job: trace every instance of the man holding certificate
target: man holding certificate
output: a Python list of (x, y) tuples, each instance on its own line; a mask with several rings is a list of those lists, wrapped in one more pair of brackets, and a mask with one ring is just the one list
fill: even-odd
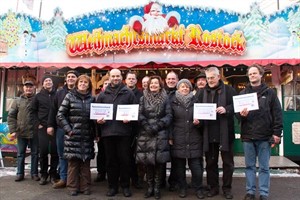
[(246, 193), (245, 200), (254, 200), (256, 192), (256, 160), (258, 157), (259, 167), (259, 186), (260, 200), (266, 200), (269, 195), (270, 178), (269, 163), (271, 152), (271, 147), (280, 143), (283, 128), (282, 119), (282, 111), (280, 103), (274, 91), (268, 87), (265, 83), (262, 83), (262, 79), (264, 72), (263, 68), (258, 65), (253, 65), (249, 67), (247, 74), (250, 84), (239, 94), (246, 94), (257, 93), (259, 109), (250, 111), (246, 108), (239, 112), (241, 120), (241, 137), (243, 144), (246, 168), (245, 172), (246, 176)]
[(123, 194), (126, 198), (131, 196), (131, 192), (129, 188), (130, 184), (130, 166), (131, 153), (130, 148), (131, 144), (132, 124), (129, 120), (117, 120), (117, 111), (118, 105), (123, 105), (123, 106), (137, 103), (136, 99), (133, 92), (125, 86), (122, 82), (122, 78), (121, 71), (117, 69), (111, 69), (109, 76), (110, 83), (107, 87), (104, 92), (100, 93), (96, 101), (98, 103), (107, 104), (107, 105), (111, 104), (113, 109), (112, 116), (112, 120), (106, 120), (102, 117), (96, 120), (99, 125), (101, 136), (100, 136), (103, 141), (105, 151), (106, 161), (107, 177), (109, 189), (106, 195), (110, 197), (114, 196), (118, 193), (118, 189), (119, 181), (121, 186), (123, 190)]
[(220, 78), (220, 74), (218, 68), (214, 67), (210, 67), (205, 72), (207, 80), (207, 84), (204, 89), (199, 91), (199, 103), (216, 104), (216, 120), (210, 118), (202, 121), (201, 121), (203, 129), (203, 143), (206, 160), (207, 181), (209, 188), (208, 197), (212, 197), (219, 194), (219, 174), (218, 163), (219, 153), (220, 151), (223, 163), (223, 184), (222, 188), (225, 199), (232, 199), (233, 197), (231, 191), (232, 181), (232, 177), (234, 169), (233, 153), (234, 131), (234, 114), (232, 97), (237, 93), (231, 86), (225, 85)]

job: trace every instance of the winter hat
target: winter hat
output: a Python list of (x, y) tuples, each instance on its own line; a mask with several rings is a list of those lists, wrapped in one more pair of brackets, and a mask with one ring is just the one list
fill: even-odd
[(158, 5), (160, 10), (162, 10), (161, 4), (160, 6), (159, 4), (155, 2), (151, 2), (145, 6), (144, 7), (144, 14), (149, 14), (153, 5), (154, 4)]
[(28, 81), (25, 81), (23, 85), (29, 85), (33, 86), (34, 84), (34, 82), (30, 80), (26, 80)]
[(46, 79), (49, 78), (53, 81), (52, 77), (48, 75), (45, 75), (42, 79), (42, 85)]
[(194, 79), (194, 83), (196, 83), (198, 78), (206, 78), (206, 75), (204, 71), (201, 71), (200, 74), (197, 75)]
[(181, 79), (177, 84), (176, 88), (178, 89), (181, 84), (183, 83), (187, 84), (190, 88), (191, 91), (193, 88), (191, 82), (187, 79)]
[(69, 70), (68, 72), (67, 70), (66, 76), (69, 74), (74, 74), (78, 79), (79, 73), (77, 71), (73, 70)]

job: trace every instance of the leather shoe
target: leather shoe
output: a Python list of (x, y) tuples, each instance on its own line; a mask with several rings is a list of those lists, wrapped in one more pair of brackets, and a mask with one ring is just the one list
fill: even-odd
[(124, 197), (131, 197), (132, 195), (132, 194), (129, 188), (123, 188), (123, 193)]
[(82, 193), (85, 195), (91, 195), (91, 191), (90, 190), (86, 190)]
[(53, 184), (52, 187), (52, 188), (56, 189), (65, 188), (66, 186), (66, 181), (62, 180), (59, 180), (59, 181)]
[(205, 197), (205, 196), (202, 190), (198, 190), (196, 193), (197, 198), (200, 199), (204, 199)]
[(179, 194), (180, 199), (181, 198), (185, 198), (187, 196), (187, 192), (186, 189), (180, 189)]
[(255, 200), (255, 195), (247, 193), (244, 198), (244, 200)]
[(78, 192), (76, 191), (70, 191), (69, 194), (71, 196), (77, 196), (78, 194)]
[(207, 194), (207, 197), (211, 197), (215, 196), (219, 194), (219, 191), (215, 189), (211, 189)]
[(144, 194), (144, 198), (148, 198), (153, 196), (154, 194), (154, 192), (152, 188), (148, 188), (147, 192)]
[(37, 175), (33, 175), (32, 174), (31, 179), (35, 181), (40, 181), (40, 177)]
[(268, 200), (268, 197), (264, 195), (260, 195), (260, 200)]
[(161, 198), (161, 194), (159, 189), (158, 191), (157, 188), (154, 192), (154, 198), (156, 199), (160, 199)]
[(15, 179), (16, 182), (20, 182), (20, 181), (24, 180), (24, 175), (17, 175)]
[(106, 196), (110, 197), (114, 196), (119, 192), (117, 190), (113, 188), (109, 188), (108, 193), (107, 191)]
[(39, 182), (40, 185), (46, 185), (47, 183), (47, 178), (45, 177), (41, 177), (40, 181)]
[(232, 195), (231, 191), (225, 191), (223, 194), (226, 200), (227, 199), (233, 199), (233, 195)]

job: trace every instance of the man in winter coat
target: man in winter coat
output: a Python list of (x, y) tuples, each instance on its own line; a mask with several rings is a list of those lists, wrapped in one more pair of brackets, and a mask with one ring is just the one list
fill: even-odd
[[(57, 152), (56, 139), (54, 134), (47, 134), (48, 118), (49, 113), (56, 91), (53, 86), (53, 82), (51, 76), (44, 76), (42, 80), (42, 88), (40, 92), (35, 96), (31, 104), (31, 108), (37, 122), (36, 126), (38, 129), (39, 146), (40, 166), (41, 179), (39, 183), (41, 185), (46, 185), (49, 174), (50, 176), (50, 180), (53, 185), (58, 179), (57, 168), (59, 160)], [(48, 170), (48, 154), (52, 155), (51, 156), (49, 173)]]
[(24, 178), (24, 167), (26, 152), (26, 147), (29, 146), (31, 151), (31, 178), (36, 181), (39, 181), (40, 179), (38, 175), (38, 137), (34, 130), (34, 118), (32, 113), (30, 110), (30, 105), (35, 93), (35, 87), (33, 81), (25, 81), (23, 88), (24, 92), (19, 98), (15, 99), (11, 108), (8, 114), (8, 123), (9, 129), (11, 133), (12, 138), (17, 137), (17, 145), (18, 149), (17, 156), (17, 175), (15, 181), (22, 181)]
[(246, 171), (245, 170), (246, 178), (246, 193), (245, 200), (254, 200), (256, 192), (256, 160), (258, 157), (259, 167), (259, 188), (260, 200), (268, 200), (270, 183), (270, 177), (269, 162), (271, 153), (271, 149), (275, 144), (279, 144), (281, 139), (283, 126), (282, 117), (282, 111), (280, 103), (274, 91), (268, 87), (265, 83), (262, 83), (262, 78), (264, 74), (264, 71), (262, 67), (258, 65), (253, 65), (249, 67), (247, 74), (250, 84), (239, 94), (257, 93), (259, 109), (257, 110), (249, 111), (245, 108), (239, 113), (241, 122), (241, 140), (242, 138), (245, 157)]
[(64, 139), (65, 133), (62, 128), (57, 125), (56, 121), (56, 117), (58, 110), (66, 95), (70, 90), (74, 88), (76, 80), (77, 80), (79, 74), (75, 71), (71, 70), (67, 72), (65, 80), (65, 84), (62, 89), (57, 91), (54, 98), (53, 103), (50, 109), (48, 120), (48, 125), (47, 132), (49, 135), (53, 135), (55, 131), (56, 135), (56, 138), (57, 150), (59, 158), (59, 170), (60, 180), (52, 186), (55, 189), (62, 188), (66, 187), (67, 177), (68, 162), (64, 157), (63, 155), (64, 151)]
[(121, 71), (117, 69), (112, 69), (109, 75), (110, 83), (107, 87), (104, 92), (100, 93), (100, 94), (95, 102), (100, 103), (113, 104), (113, 120), (98, 119), (97, 122), (99, 124), (101, 135), (101, 140), (103, 140), (105, 152), (106, 160), (106, 164), (107, 174), (109, 189), (106, 195), (110, 197), (115, 196), (118, 192), (118, 188), (119, 180), (121, 186), (123, 190), (123, 195), (126, 197), (130, 197), (132, 194), (129, 188), (130, 186), (130, 167), (131, 153), (130, 148), (131, 144), (132, 124), (129, 120), (117, 121), (116, 118), (117, 105), (128, 104), (135, 104), (137, 101), (132, 91), (125, 86), (122, 82), (122, 78)]
[(216, 103), (216, 120), (206, 120), (202, 121), (203, 133), (203, 142), (206, 161), (207, 181), (210, 190), (207, 195), (209, 198), (219, 194), (219, 174), (218, 163), (219, 153), (220, 151), (223, 163), (223, 184), (222, 188), (225, 199), (232, 199), (233, 197), (231, 192), (232, 184), (232, 179), (234, 168), (233, 152), (234, 134), (234, 114), (232, 97), (237, 93), (232, 87), (225, 85), (221, 79), (219, 70), (215, 67), (210, 67), (205, 71), (207, 80), (207, 84), (203, 89), (199, 91), (199, 103)]

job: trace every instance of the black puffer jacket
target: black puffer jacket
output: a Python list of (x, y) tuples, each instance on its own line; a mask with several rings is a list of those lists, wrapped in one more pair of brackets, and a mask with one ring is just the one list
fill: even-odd
[(64, 155), (66, 159), (76, 158), (80, 159), (84, 161), (88, 159), (93, 159), (95, 155), (94, 152), (94, 122), (90, 118), (90, 104), (94, 102), (94, 97), (89, 93), (85, 95), (80, 93), (76, 90), (72, 90), (71, 92), (66, 95), (58, 111), (57, 117), (60, 127), (62, 127), (66, 133), (73, 132), (73, 136), (66, 135), (64, 143)]
[[(281, 136), (283, 127), (282, 118), (282, 111), (280, 103), (273, 89), (268, 88), (266, 84), (262, 84), (258, 91), (257, 91), (259, 110), (250, 111), (247, 117), (240, 117), (241, 121), (241, 137), (243, 141), (256, 140), (268, 140), (273, 136), (271, 135)], [(252, 86), (248, 86), (239, 94), (246, 94), (256, 92), (250, 87)]]
[(147, 99), (143, 96), (140, 100), (139, 114), (140, 130), (137, 140), (137, 144), (136, 159), (137, 163), (141, 163), (147, 165), (155, 165), (155, 163), (167, 163), (170, 159), (170, 149), (169, 145), (168, 140), (169, 139), (167, 130), (172, 120), (171, 108), (168, 97), (164, 102), (157, 106), (152, 106)]
[(115, 120), (116, 118), (117, 105), (132, 104), (137, 104), (137, 101), (134, 95), (134, 93), (123, 84), (121, 84), (119, 89), (117, 93), (115, 94), (111, 87), (111, 85), (108, 85), (104, 92), (100, 93), (96, 101), (96, 103), (102, 103), (113, 104), (113, 120), (107, 120), (104, 124), (98, 125), (99, 133), (101, 132), (101, 137), (116, 136), (131, 136), (132, 132), (132, 128), (133, 122), (125, 123), (122, 122), (124, 121), (119, 121)]
[(32, 113), (30, 108), (33, 97), (34, 96), (28, 97), (24, 95), (21, 95), (19, 98), (15, 99), (10, 110), (9, 109), (8, 117), (7, 119), (10, 132), (12, 133), (16, 132), (18, 137), (25, 138), (31, 138), (33, 137), (34, 129), (34, 117)]
[(171, 130), (173, 138), (173, 144), (171, 147), (171, 153), (172, 157), (179, 158), (198, 158), (203, 156), (203, 136), (200, 132), (200, 126), (195, 126), (193, 123), (193, 112), (194, 104), (196, 101), (196, 97), (192, 97), (190, 105), (187, 108), (176, 99), (175, 95), (171, 103), (172, 112), (173, 116), (173, 120), (171, 126)]

